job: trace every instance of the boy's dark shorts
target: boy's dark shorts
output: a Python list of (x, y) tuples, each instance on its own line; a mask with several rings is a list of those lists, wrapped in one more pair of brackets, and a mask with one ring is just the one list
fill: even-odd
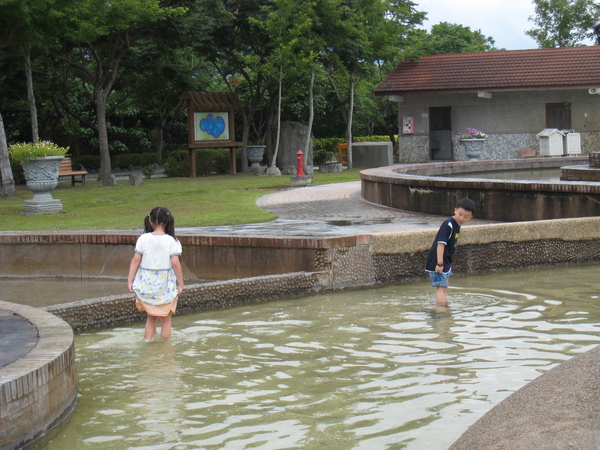
[(433, 288), (434, 287), (448, 287), (448, 280), (452, 274), (452, 270), (450, 269), (447, 273), (428, 272), (432, 283)]

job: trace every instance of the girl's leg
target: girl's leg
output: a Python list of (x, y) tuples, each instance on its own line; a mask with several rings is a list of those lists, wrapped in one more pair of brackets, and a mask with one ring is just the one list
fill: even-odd
[(150, 341), (156, 333), (156, 329), (158, 318), (159, 317), (155, 316), (148, 315), (145, 327), (145, 337), (146, 341)]
[(167, 339), (171, 337), (172, 331), (172, 325), (171, 327), (172, 321), (172, 317), (173, 316), (170, 315), (163, 317), (160, 318), (161, 324), (161, 335), (162, 337)]
[(447, 306), (447, 289), (446, 287), (438, 286), (436, 290), (436, 304), (439, 306)]

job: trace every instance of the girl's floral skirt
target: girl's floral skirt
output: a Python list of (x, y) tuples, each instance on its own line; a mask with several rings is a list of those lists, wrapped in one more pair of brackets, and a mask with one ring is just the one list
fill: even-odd
[(177, 296), (178, 294), (176, 277), (173, 269), (163, 270), (152, 270), (139, 268), (134, 279), (133, 285), (133, 289), (137, 297), (136, 302), (136, 306), (139, 311), (144, 311), (153, 316), (164, 317), (175, 313), (177, 305)]

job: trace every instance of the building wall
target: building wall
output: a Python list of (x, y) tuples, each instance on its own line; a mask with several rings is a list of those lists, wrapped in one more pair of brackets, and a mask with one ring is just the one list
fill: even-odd
[[(414, 122), (414, 135), (403, 135), (399, 129), (399, 162), (426, 162), (430, 160), (429, 151), (429, 107), (452, 107), (452, 135), (463, 133), (466, 128), (475, 128), (484, 132), (488, 135), (481, 159), (505, 159), (518, 157), (519, 149), (534, 148), (539, 152), (539, 144), (536, 135), (546, 127), (546, 103), (571, 103), (571, 126), (574, 131), (581, 133), (583, 154), (600, 150), (600, 95), (590, 95), (587, 90), (560, 90), (493, 92), (491, 99), (479, 98), (476, 93), (448, 94), (406, 95), (398, 105), (399, 118), (412, 115)], [(453, 143), (453, 160), (466, 160), (467, 158), (461, 145)]]

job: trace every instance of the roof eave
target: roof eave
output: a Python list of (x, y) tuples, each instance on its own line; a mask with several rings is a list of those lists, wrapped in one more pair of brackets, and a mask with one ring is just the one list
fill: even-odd
[(397, 95), (401, 96), (420, 95), (443, 94), (464, 94), (475, 93), (483, 91), (488, 92), (506, 92), (558, 90), (587, 90), (598, 86), (587, 85), (571, 85), (533, 86), (493, 87), (479, 87), (455, 89), (401, 90), (374, 90), (375, 95), (380, 96), (384, 96)]

